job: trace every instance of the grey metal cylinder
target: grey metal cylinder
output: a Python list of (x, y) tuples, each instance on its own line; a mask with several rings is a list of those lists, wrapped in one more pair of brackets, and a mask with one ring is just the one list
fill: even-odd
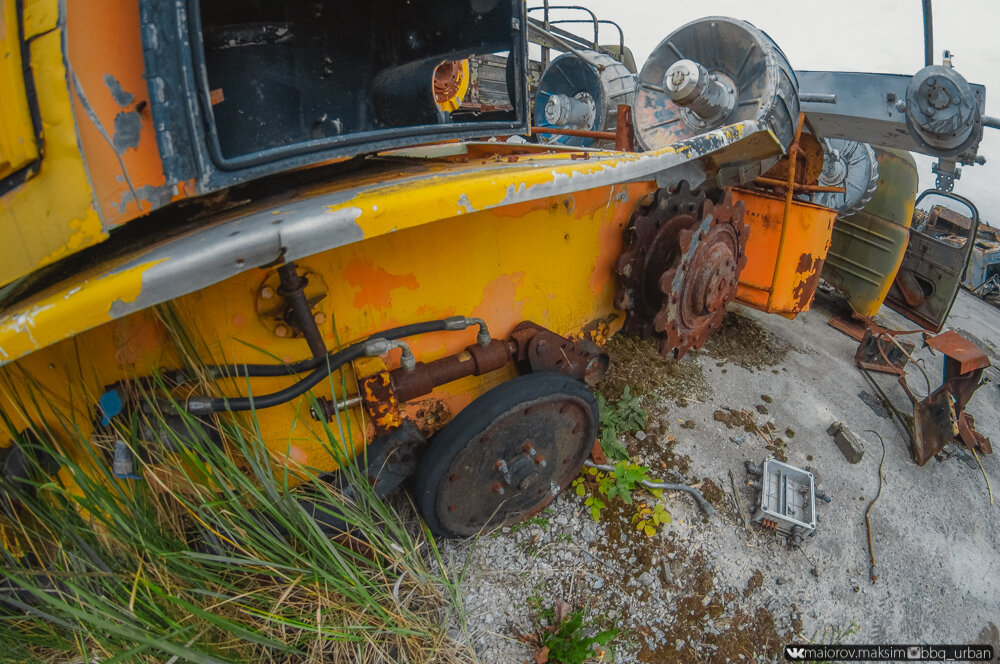
[[(638, 75), (633, 114), (637, 141), (646, 151), (666, 147), (727, 124), (750, 120), (757, 121), (769, 128), (785, 149), (792, 143), (798, 121), (799, 107), (797, 79), (793, 70), (778, 46), (762, 31), (747, 22), (726, 17), (706, 17), (687, 24), (672, 33), (655, 48)], [(695, 77), (689, 64), (677, 64), (686, 60), (699, 67)], [(728, 89), (732, 90), (732, 99), (726, 98)], [(678, 83), (673, 82), (674, 74), (678, 74)]]
[(550, 96), (545, 106), (545, 119), (548, 124), (560, 127), (570, 127), (582, 129), (589, 129), (594, 119), (596, 111), (593, 98), (585, 92), (578, 97), (571, 97), (562, 94), (558, 94)]
[(839, 212), (841, 217), (849, 216), (861, 209), (870, 201), (878, 185), (879, 177), (878, 164), (874, 150), (868, 144), (840, 139), (827, 139), (823, 170), (819, 178), (819, 185), (835, 187), (844, 187), (845, 192), (818, 192), (812, 195), (812, 203), (835, 209)]
[(736, 105), (736, 91), (731, 79), (722, 74), (712, 74), (702, 65), (691, 60), (683, 59), (673, 64), (664, 75), (663, 86), (669, 96), (676, 104), (685, 108), (695, 116), (694, 121), (699, 121), (706, 126), (723, 122)]
[(913, 76), (907, 88), (906, 99), (906, 112), (908, 128), (918, 143), (937, 150), (961, 150), (970, 140), (977, 140), (982, 132), (982, 120), (979, 104), (975, 94), (965, 78), (951, 67), (940, 65), (930, 65)]

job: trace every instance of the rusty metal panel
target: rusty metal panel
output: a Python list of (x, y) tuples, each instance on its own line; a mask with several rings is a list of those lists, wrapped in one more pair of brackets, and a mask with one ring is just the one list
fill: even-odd
[(942, 334), (932, 337), (927, 337), (926, 344), (932, 348), (941, 352), (948, 357), (958, 362), (959, 373), (963, 374), (990, 366), (990, 362), (985, 352), (953, 330), (950, 330)]
[(831, 209), (799, 201), (793, 201), (787, 215), (787, 229), (782, 232), (786, 198), (743, 189), (734, 189), (734, 200), (743, 202), (746, 207), (745, 221), (751, 228), (746, 250), (748, 261), (740, 276), (737, 301), (765, 312), (793, 315), (809, 309), (829, 247), (836, 212)]

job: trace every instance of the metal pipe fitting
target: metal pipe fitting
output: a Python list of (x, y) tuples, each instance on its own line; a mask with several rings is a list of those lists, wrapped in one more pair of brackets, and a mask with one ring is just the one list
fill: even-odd
[(592, 103), (562, 94), (552, 94), (547, 100), (544, 111), (545, 119), (548, 124), (560, 127), (590, 128), (593, 121), (595, 109)]
[(664, 75), (663, 87), (672, 101), (688, 110), (697, 120), (706, 125), (714, 125), (722, 121), (736, 107), (736, 88), (728, 78), (720, 74), (712, 74), (702, 65), (691, 60), (682, 59), (670, 66)]

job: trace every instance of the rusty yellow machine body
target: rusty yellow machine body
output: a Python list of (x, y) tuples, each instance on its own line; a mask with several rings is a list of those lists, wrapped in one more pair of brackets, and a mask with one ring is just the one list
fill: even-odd
[[(377, 20), (383, 1), (338, 12), (321, 3), (232, 6), (218, 0), (56, 2), (52, 0), (1, 0), (0, 5), (0, 253), (0, 404), (8, 430), (0, 446), (14, 445), (31, 431), (53, 445), (105, 440), (135, 453), (181, 434), (152, 429), (132, 440), (115, 440), (115, 420), (140, 407), (130, 399), (154, 382), (169, 391), (173, 408), (211, 428), (215, 418), (250, 410), (277, 464), (328, 472), (337, 468), (329, 434), (353, 452), (376, 445), (382, 462), (404, 446), (424, 454), (422, 511), (437, 532), (463, 534), (540, 509), (578, 470), (596, 434), (596, 406), (572, 381), (594, 382), (607, 363), (598, 346), (623, 326), (658, 337), (664, 352), (678, 356), (703, 343), (733, 300), (790, 317), (809, 307), (830, 243), (836, 208), (802, 201), (811, 192), (845, 190), (817, 182), (819, 169), (805, 144), (794, 73), (771, 40), (747, 23), (718, 18), (684, 27), (663, 43), (704, 42), (704, 30), (757, 48), (758, 59), (745, 68), (751, 103), (731, 106), (726, 90), (687, 87), (661, 45), (637, 76), (595, 42), (560, 77), (581, 76), (582, 92), (539, 88), (531, 116), (526, 43), (542, 29), (518, 0), (409, 3), (392, 26)], [(462, 513), (448, 489), (472, 439), (481, 434), (483, 464), (473, 478), (494, 489), (477, 513)], [(483, 67), (470, 87), (467, 57), (506, 52), (506, 79), (489, 105)], [(543, 375), (520, 397), (504, 386), (524, 372)], [(616, 134), (639, 150), (611, 149)], [(679, 87), (666, 97), (659, 83), (672, 77)], [(690, 48), (689, 57), (736, 57)], [(545, 128), (572, 138), (547, 141)], [(558, 439), (533, 443), (546, 430)], [(538, 143), (506, 139), (534, 134)]]

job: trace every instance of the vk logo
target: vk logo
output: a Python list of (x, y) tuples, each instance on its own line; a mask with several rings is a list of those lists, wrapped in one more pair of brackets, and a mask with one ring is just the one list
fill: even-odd
[(805, 649), (801, 647), (786, 647), (786, 657), (791, 660), (801, 660), (805, 658)]

